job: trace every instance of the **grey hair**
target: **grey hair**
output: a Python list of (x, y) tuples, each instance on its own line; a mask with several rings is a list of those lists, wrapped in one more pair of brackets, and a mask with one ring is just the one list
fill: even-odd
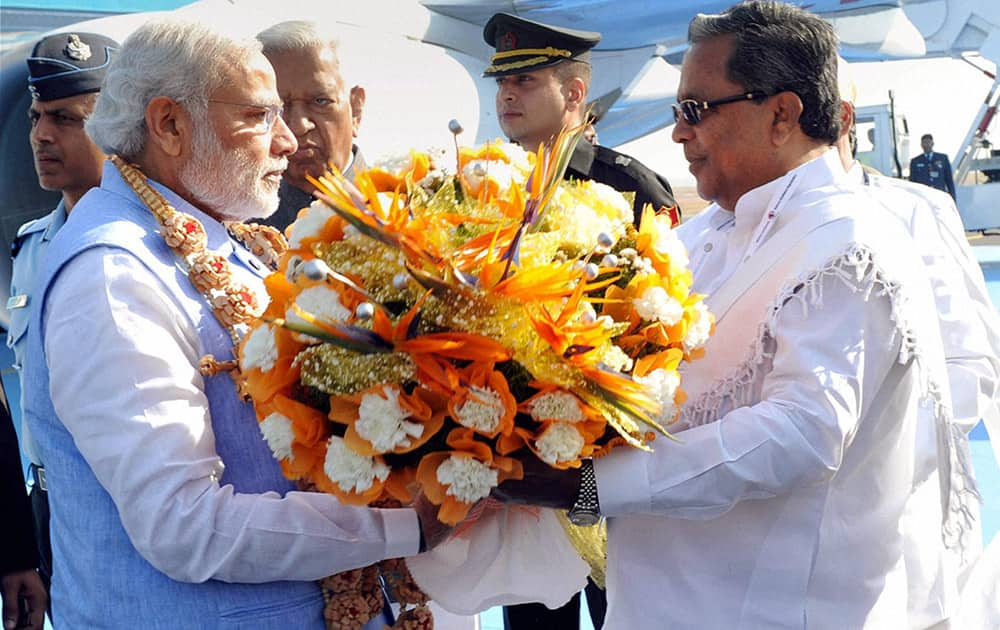
[(751, 91), (759, 90), (769, 94), (790, 91), (798, 95), (803, 104), (803, 111), (798, 123), (806, 135), (833, 144), (838, 140), (840, 129), (840, 100), (837, 75), (837, 38), (831, 26), (817, 16), (795, 6), (779, 2), (755, 0), (734, 5), (721, 14), (696, 16), (689, 25), (688, 37), (692, 44), (722, 36), (733, 36), (735, 44), (731, 58), (727, 62), (727, 78)]
[(337, 59), (337, 65), (344, 91), (349, 90), (354, 84), (345, 70), (339, 38), (334, 33), (312, 21), (302, 20), (290, 20), (273, 25), (257, 34), (257, 39), (262, 45), (263, 53), (267, 56), (277, 53), (296, 52), (308, 50), (315, 48), (327, 48), (331, 50)]
[(207, 101), (210, 95), (233, 79), (233, 69), (246, 65), (251, 58), (261, 52), (260, 43), (253, 39), (235, 39), (199, 23), (174, 19), (151, 21), (140, 27), (127, 38), (108, 71), (93, 113), (86, 123), (86, 132), (106, 153), (116, 153), (127, 159), (135, 159), (143, 150), (148, 136), (145, 119), (146, 108), (153, 98), (164, 96), (184, 105), (196, 121), (207, 117)]

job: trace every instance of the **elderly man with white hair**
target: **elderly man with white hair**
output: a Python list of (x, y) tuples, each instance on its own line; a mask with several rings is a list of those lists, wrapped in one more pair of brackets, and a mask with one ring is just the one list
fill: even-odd
[(274, 25), (258, 34), (264, 53), (275, 70), (278, 92), (284, 107), (284, 120), (298, 141), (298, 149), (289, 156), (289, 166), (279, 191), (280, 203), (278, 210), (264, 222), (281, 230), (294, 221), (299, 210), (311, 203), (314, 188), (306, 176), (320, 177), (332, 164), (352, 180), (354, 173), (367, 169), (361, 150), (354, 141), (360, 128), (366, 95), (363, 87), (355, 84), (346, 77), (339, 41), (335, 34), (327, 32), (314, 22), (295, 20)]
[(343, 506), (331, 495), (293, 491), (261, 436), (253, 408), (241, 398), (225, 369), (247, 321), (259, 314), (266, 298), (261, 281), (269, 268), (226, 230), (230, 220), (235, 235), (245, 231), (240, 221), (269, 215), (277, 205), (278, 185), (297, 142), (283, 121), (273, 71), (256, 41), (237, 41), (193, 23), (152, 22), (130, 35), (110, 70), (86, 131), (113, 159), (105, 164), (101, 185), (84, 196), (52, 244), (39, 283), (27, 351), (37, 356), (25, 378), (25, 414), (47, 464), (56, 573), (52, 585), (53, 619), (59, 628), (323, 628), (323, 599), (315, 579), (391, 557), (408, 556), (441, 540), (443, 527), (413, 509), (382, 510)]

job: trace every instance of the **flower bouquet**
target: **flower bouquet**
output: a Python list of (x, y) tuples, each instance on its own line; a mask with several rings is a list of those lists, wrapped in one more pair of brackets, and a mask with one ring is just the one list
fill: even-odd
[(437, 507), (440, 521), (456, 525), (500, 483), (523, 475), (517, 453), (532, 454), (554, 468), (570, 468), (621, 445), (644, 449), (675, 417), (684, 398), (677, 366), (698, 356), (714, 324), (699, 295), (692, 293), (685, 249), (671, 229), (671, 219), (646, 208), (636, 229), (631, 202), (608, 186), (590, 181), (563, 181), (562, 177), (579, 133), (563, 133), (550, 152), (527, 153), (518, 146), (499, 142), (457, 150), (457, 170), (450, 175), (435, 167), (436, 156), (416, 151), (357, 174), (353, 185), (336, 172), (313, 181), (319, 197), (288, 230), (289, 248), (266, 283), (271, 301), (261, 322), (247, 335), (240, 352), (241, 372), (260, 419), (262, 433), (287, 476), (354, 505), (405, 505), (421, 492)]

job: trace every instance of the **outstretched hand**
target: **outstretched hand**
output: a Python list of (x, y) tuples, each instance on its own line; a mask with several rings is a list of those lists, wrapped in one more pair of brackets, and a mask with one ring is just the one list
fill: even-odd
[(4, 575), (2, 579), (2, 611), (4, 630), (11, 630), (15, 628), (42, 628), (44, 623), (44, 616), (48, 601), (48, 595), (41, 579), (37, 572), (33, 569), (14, 572)]
[(503, 502), (563, 509), (570, 509), (575, 502), (579, 491), (581, 480), (580, 468), (572, 468), (565, 470), (556, 469), (541, 461), (531, 453), (514, 455), (523, 464), (524, 476), (521, 480), (508, 479), (492, 490), (491, 496)]
[(448, 539), (455, 528), (441, 522), (437, 518), (438, 508), (426, 496), (421, 493), (417, 497), (412, 506), (416, 511), (420, 525), (423, 545), (420, 552), (430, 551)]

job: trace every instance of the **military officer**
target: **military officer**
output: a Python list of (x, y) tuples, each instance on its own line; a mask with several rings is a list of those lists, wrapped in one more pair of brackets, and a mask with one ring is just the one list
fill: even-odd
[(913, 158), (910, 163), (909, 177), (911, 181), (926, 185), (948, 193), (954, 200), (956, 196), (950, 161), (946, 154), (933, 152), (934, 141), (931, 134), (924, 134), (921, 138), (921, 145), (923, 153)]
[[(543, 143), (550, 143), (563, 128), (570, 128), (583, 124), (591, 76), (590, 51), (601, 39), (599, 33), (550, 26), (504, 13), (497, 13), (491, 17), (484, 29), (484, 40), (497, 50), (483, 76), (497, 78), (496, 104), (498, 119), (505, 134), (527, 150), (534, 151)], [(634, 193), (634, 207), (637, 222), (644, 204), (650, 203), (655, 210), (670, 212), (676, 224), (681, 217), (668, 181), (631, 157), (599, 145), (581, 140), (577, 145), (565, 175), (567, 179), (591, 179), (608, 185), (624, 193)]]
[[(25, 356), (25, 343), (33, 288), (48, 244), (65, 222), (77, 201), (90, 189), (100, 183), (104, 155), (84, 132), (84, 121), (92, 111), (106, 71), (119, 44), (105, 36), (88, 33), (61, 33), (46, 37), (36, 44), (27, 60), (29, 73), (28, 86), (33, 98), (28, 113), (31, 123), (30, 140), (39, 184), (43, 189), (62, 191), (62, 200), (50, 214), (21, 226), (12, 245), (13, 262), (10, 298), (7, 304), (11, 322), (7, 342), (15, 356), (15, 367), (23, 379), (23, 362), (32, 358)], [(47, 585), (51, 576), (51, 551), (48, 532), (48, 506), (43, 468), (26, 426), (22, 426), (22, 447), (29, 459), (34, 480), (31, 499), (40, 557), (40, 572)]]
[[(549, 145), (563, 128), (572, 128), (593, 120), (584, 120), (592, 71), (589, 51), (602, 39), (599, 33), (551, 26), (504, 13), (496, 13), (484, 27), (484, 40), (497, 50), (484, 73), (484, 77), (495, 77), (497, 85), (496, 104), (498, 120), (507, 138), (534, 152), (543, 144)], [(634, 193), (634, 211), (637, 225), (645, 204), (650, 203), (657, 212), (669, 212), (674, 223), (679, 223), (680, 213), (668, 181), (631, 157), (583, 139), (577, 144), (566, 171), (565, 179), (596, 180), (624, 193)], [(525, 630), (531, 628), (577, 628), (579, 623), (579, 595), (561, 608), (552, 612), (540, 603), (505, 607), (504, 618), (507, 630)], [(604, 617), (604, 592), (590, 583), (586, 593), (595, 628), (600, 628)]]

